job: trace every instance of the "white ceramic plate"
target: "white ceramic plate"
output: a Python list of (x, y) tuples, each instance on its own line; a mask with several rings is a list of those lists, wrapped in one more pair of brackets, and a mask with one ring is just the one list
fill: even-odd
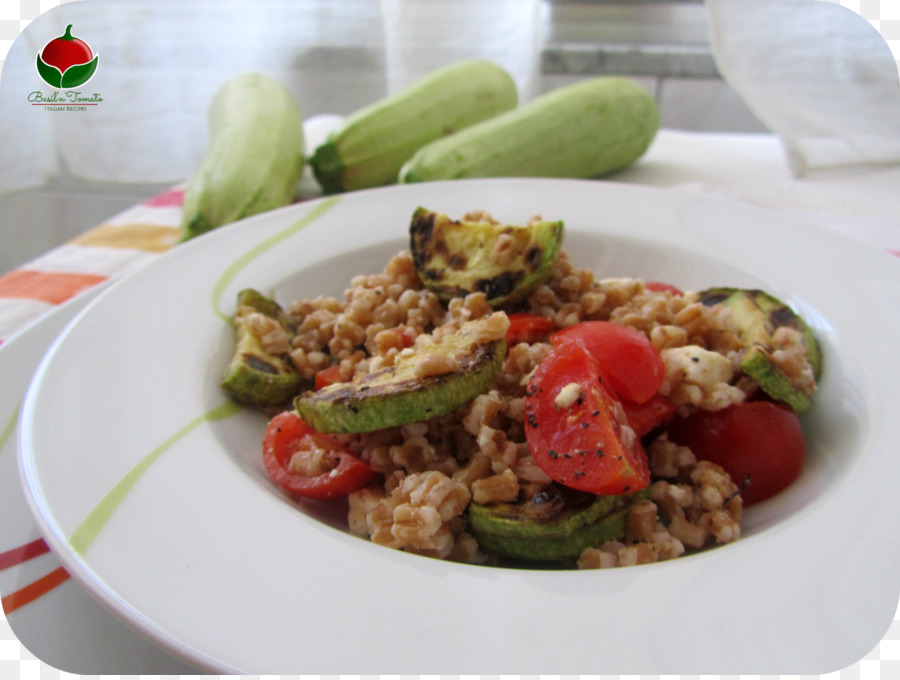
[[(173, 652), (219, 673), (330, 673), (815, 674), (841, 669), (863, 656), (880, 640), (892, 619), (900, 590), (896, 529), (900, 497), (895, 491), (899, 426), (892, 399), (900, 373), (893, 355), (900, 328), (896, 307), (900, 270), (897, 260), (795, 218), (691, 194), (594, 182), (533, 180), (485, 180), (394, 187), (301, 204), (244, 221), (187, 243), (111, 288), (68, 328), (40, 366), (23, 407), (20, 447), (27, 492), (46, 535), (74, 577), (131, 624)], [(226, 322), (238, 289), (252, 285), (283, 301), (303, 295), (341, 294), (352, 275), (380, 271), (389, 256), (405, 246), (410, 215), (419, 204), (453, 215), (484, 208), (503, 221), (521, 222), (536, 214), (565, 220), (572, 259), (602, 276), (640, 276), (694, 288), (716, 285), (760, 286), (796, 307), (813, 326), (823, 346), (826, 364), (817, 406), (807, 419), (809, 458), (801, 479), (786, 492), (747, 513), (745, 538), (734, 544), (671, 562), (602, 572), (518, 571), (439, 562), (382, 548), (340, 532), (328, 513), (299, 508), (272, 489), (258, 460), (264, 417), (229, 407), (216, 382), (231, 350), (232, 331)]]
[[(191, 673), (191, 668), (135, 632), (103, 607), (75, 581), (67, 579), (28, 603), (6, 614), (9, 625), (22, 645), (42, 661), (62, 671), (85, 674), (153, 673), (172, 674)], [(102, 285), (79, 295), (33, 323), (0, 346), (0, 371), (3, 387), (0, 391), (0, 496), (3, 500), (3, 520), (0, 524), (0, 553), (8, 553), (39, 542), (42, 536), (24, 495), (18, 468), (16, 450), (16, 419), (33, 373), (53, 341), (78, 312), (100, 293)], [(55, 575), (61, 564), (54, 553), (44, 553), (0, 569), (0, 592), (5, 597), (34, 588)]]

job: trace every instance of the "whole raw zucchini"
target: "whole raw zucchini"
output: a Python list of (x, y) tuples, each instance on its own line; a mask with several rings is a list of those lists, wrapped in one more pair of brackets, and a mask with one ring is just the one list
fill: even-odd
[(208, 113), (210, 143), (201, 165), (186, 186), (181, 227), (185, 240), (228, 223), (289, 204), (295, 195), (304, 164), (303, 145), (303, 121), (300, 109), (291, 95), (277, 80), (259, 73), (246, 73), (233, 77), (224, 83), (213, 98)]
[(516, 109), (483, 122), (421, 148), (401, 169), (398, 181), (406, 183), (464, 178), (529, 176), (538, 177), (589, 178), (603, 175), (631, 164), (647, 151), (660, 125), (659, 111), (651, 94), (634, 80), (618, 77), (598, 77), (554, 90)]
[(507, 71), (491, 61), (476, 59), (452, 64), (427, 75), (405, 88), (353, 114), (318, 147), (309, 161), (315, 176), (326, 194), (369, 188), (394, 183), (401, 166), (422, 146), (515, 107), (519, 101), (516, 84)]

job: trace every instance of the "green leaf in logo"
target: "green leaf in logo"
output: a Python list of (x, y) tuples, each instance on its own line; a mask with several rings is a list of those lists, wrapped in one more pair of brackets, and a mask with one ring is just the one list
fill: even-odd
[(62, 75), (60, 87), (64, 89), (77, 87), (87, 82), (93, 75), (96, 69), (99, 57), (99, 55), (93, 58), (90, 62), (70, 66)]
[(41, 58), (40, 54), (37, 55), (37, 69), (40, 76), (45, 82), (53, 87), (60, 88), (62, 79), (62, 73), (57, 67), (46, 64)]

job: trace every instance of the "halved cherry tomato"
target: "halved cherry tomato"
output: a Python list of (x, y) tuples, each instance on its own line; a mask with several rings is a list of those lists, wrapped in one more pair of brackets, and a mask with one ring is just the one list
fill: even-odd
[(598, 361), (602, 376), (621, 399), (641, 404), (657, 393), (665, 377), (665, 366), (658, 351), (643, 334), (635, 329), (614, 322), (598, 321), (584, 321), (552, 334), (551, 341), (555, 346), (574, 343), (581, 345)]
[(649, 281), (644, 284), (646, 289), (652, 292), (670, 292), (679, 296), (684, 294), (682, 290), (673, 285), (667, 283), (656, 281)]
[(552, 333), (558, 330), (559, 326), (551, 319), (527, 312), (508, 314), (510, 323), (505, 339), (508, 347), (519, 343), (532, 343), (546, 341)]
[(726, 470), (738, 486), (747, 481), (747, 487), (742, 492), (743, 501), (748, 505), (770, 498), (786, 488), (797, 479), (801, 471), (805, 455), (805, 441), (799, 418), (789, 408), (766, 401), (752, 401), (733, 405), (718, 411), (697, 411), (689, 417), (675, 421), (668, 430), (670, 440), (690, 448), (697, 458), (716, 463)]
[(650, 475), (647, 456), (637, 436), (623, 436), (621, 413), (615, 398), (601, 383), (599, 363), (578, 343), (564, 343), (551, 351), (534, 372), (526, 391), (526, 440), (536, 463), (551, 477), (565, 486), (597, 494), (619, 494), (639, 491), (649, 484)]
[(666, 397), (660, 394), (656, 394), (648, 400), (640, 404), (623, 400), (621, 403), (629, 424), (638, 436), (642, 437), (657, 428), (671, 421), (677, 413), (677, 405)]
[[(333, 438), (312, 429), (294, 411), (285, 411), (270, 420), (263, 438), (263, 461), (268, 474), (279, 486), (292, 493), (306, 498), (327, 499), (342, 497), (365, 486), (374, 475), (374, 469), (354, 455), (344, 446)], [(295, 455), (306, 456), (313, 473), (291, 470), (291, 463)], [(321, 454), (321, 460), (314, 462), (317, 454)]]
[(316, 373), (315, 380), (314, 389), (319, 390), (337, 382), (341, 382), (341, 370), (339, 364), (334, 364), (326, 368), (321, 370)]

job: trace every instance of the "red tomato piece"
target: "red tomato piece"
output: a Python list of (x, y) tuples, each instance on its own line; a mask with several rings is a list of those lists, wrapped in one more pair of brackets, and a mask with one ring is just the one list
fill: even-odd
[(596, 494), (619, 494), (639, 491), (649, 484), (650, 475), (647, 457), (638, 437), (626, 425), (621, 407), (601, 382), (598, 362), (579, 344), (571, 343), (554, 348), (540, 364), (530, 380), (526, 394), (526, 440), (536, 463), (553, 479), (569, 487)]
[(677, 405), (666, 397), (659, 394), (656, 394), (647, 401), (640, 404), (623, 400), (621, 403), (629, 424), (638, 436), (642, 437), (673, 419), (677, 412)]
[(617, 323), (602, 321), (585, 321), (561, 330), (551, 336), (551, 342), (556, 346), (573, 343), (581, 345), (598, 361), (602, 375), (614, 392), (622, 399), (640, 404), (651, 398), (659, 389), (665, 377), (665, 366), (660, 354), (645, 336), (637, 330)]
[(771, 497), (788, 487), (800, 474), (805, 456), (805, 441), (799, 417), (789, 408), (768, 401), (753, 401), (734, 405), (718, 411), (697, 411), (689, 417), (675, 421), (668, 430), (670, 440), (690, 448), (697, 458), (713, 462), (724, 468), (739, 486), (748, 482), (741, 495), (746, 505), (750, 505)]
[(319, 390), (337, 382), (341, 382), (341, 370), (339, 364), (334, 364), (326, 368), (321, 370), (316, 373), (315, 380), (314, 389)]
[(558, 325), (551, 319), (530, 313), (522, 312), (508, 315), (510, 325), (505, 338), (507, 345), (511, 346), (520, 343), (532, 343), (546, 341), (552, 333), (559, 329)]
[[(263, 438), (263, 463), (270, 477), (285, 490), (302, 497), (317, 499), (329, 499), (342, 497), (365, 486), (374, 475), (374, 470), (332, 437), (314, 430), (293, 411), (285, 411), (270, 420)], [(292, 469), (292, 460), (297, 455), (301, 456), (301, 466), (308, 465), (310, 470)]]
[(673, 285), (667, 283), (656, 281), (645, 282), (645, 289), (646, 289), (652, 292), (669, 292), (680, 296), (684, 294), (682, 290)]

